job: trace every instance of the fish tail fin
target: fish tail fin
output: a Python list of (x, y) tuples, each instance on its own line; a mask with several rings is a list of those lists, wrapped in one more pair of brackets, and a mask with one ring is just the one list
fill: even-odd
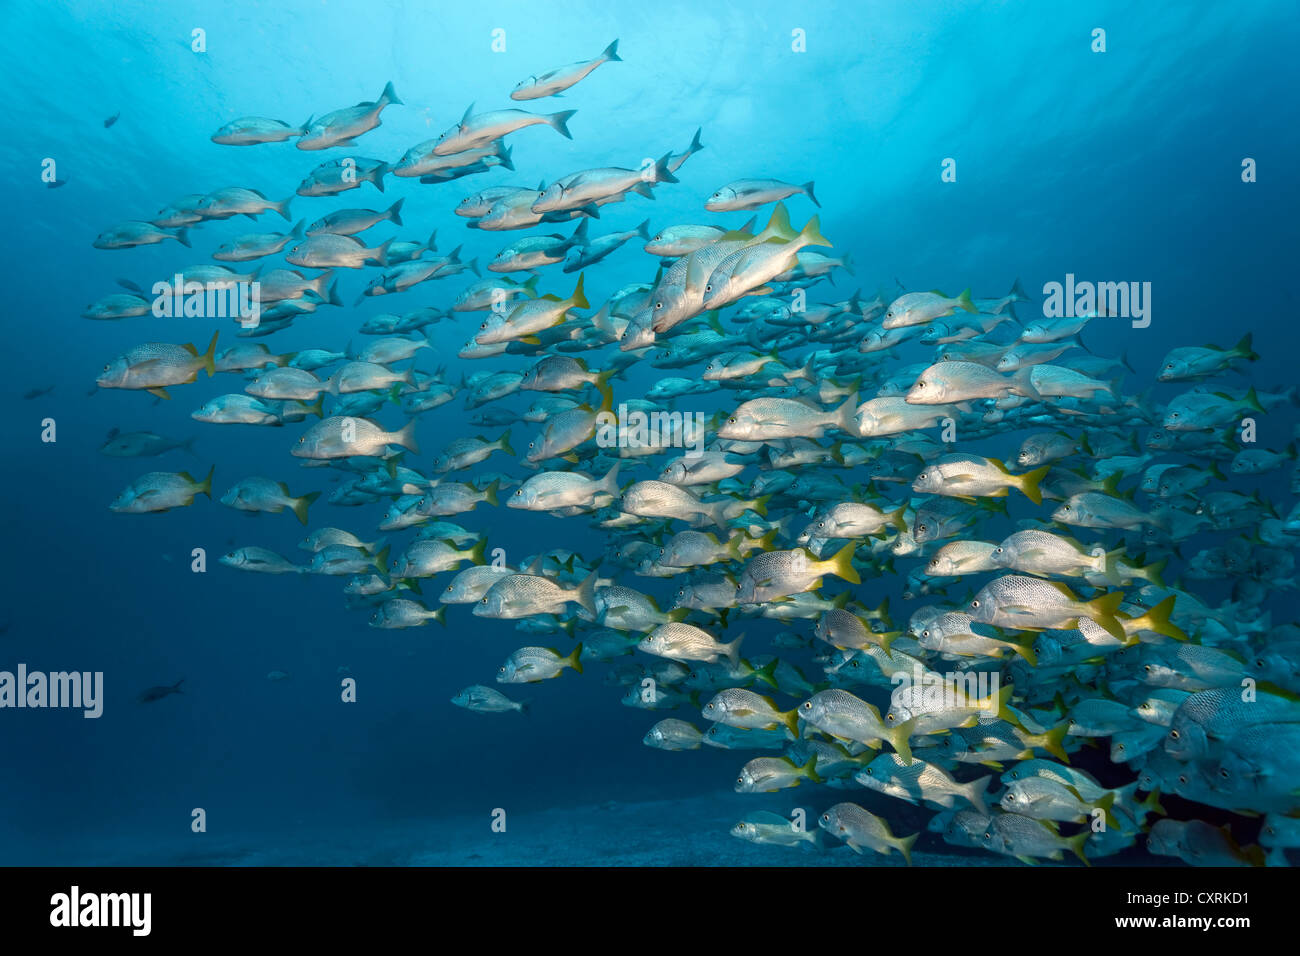
[(1253, 333), (1248, 332), (1242, 338), (1234, 347), (1232, 351), (1239, 357), (1249, 361), (1258, 361), (1259, 355), (1252, 348), (1252, 341)]
[(1110, 791), (1103, 796), (1095, 805), (1097, 809), (1102, 809), (1107, 825), (1117, 829), (1121, 827), (1118, 820), (1114, 815), (1112, 808), (1116, 798), (1116, 791)]
[(650, 232), (650, 220), (646, 219), (639, 224), (636, 228), (637, 235), (644, 240), (648, 241), (652, 238)]
[(1070, 763), (1068, 754), (1064, 749), (1063, 743), (1071, 723), (1067, 719), (1040, 736), (1035, 742), (1035, 746), (1040, 747), (1066, 764)]
[(182, 678), (173, 685), (171, 685), (171, 689), (176, 693), (183, 693), (180, 688), (180, 686), (186, 679)]
[(617, 39), (608, 45), (602, 53), (601, 58), (607, 62), (621, 62), (622, 58), (618, 55), (617, 50), (619, 40)]
[(500, 484), (500, 480), (494, 480), (484, 490), (484, 500), (489, 504), (493, 506), (499, 506), (499, 499), (498, 495)]
[(597, 613), (595, 602), (595, 589), (598, 578), (598, 570), (593, 570), (583, 581), (579, 586), (575, 594), (576, 601), (595, 618)]
[(813, 754), (804, 766), (800, 768), (803, 775), (810, 781), (814, 783), (823, 783), (824, 779), (816, 772), (816, 767), (818, 756), (817, 754)]
[(290, 195), (280, 202), (272, 206), (282, 218), (289, 222), (293, 222), (290, 212), (290, 205), (295, 195)]
[(391, 546), (386, 544), (383, 548), (373, 554), (373, 563), (381, 572), (385, 576), (389, 576), (389, 564), (388, 560)]
[(178, 229), (174, 236), (180, 244), (187, 248), (193, 248), (189, 239), (187, 227), (183, 227)]
[(390, 164), (382, 162), (369, 172), (366, 178), (381, 192), (385, 192), (383, 178), (392, 168)]
[(903, 761), (904, 765), (910, 766), (913, 760), (912, 751), (910, 745), (910, 737), (915, 728), (917, 718), (913, 717), (891, 728), (887, 728), (887, 732), (884, 739), (888, 741)]
[(1167, 557), (1145, 566), (1141, 570), (1142, 574), (1150, 583), (1159, 588), (1163, 588), (1166, 586), (1162, 572), (1169, 562)]
[(957, 305), (969, 313), (977, 313), (978, 311), (971, 298), (971, 291), (968, 287), (957, 298)]
[(622, 463), (621, 460), (616, 460), (610, 469), (599, 483), (598, 490), (611, 495), (617, 495), (619, 490), (618, 481), (618, 475)]
[(403, 101), (399, 98), (390, 80), (386, 85), (378, 101), (381, 107), (389, 105), (404, 105)]
[(216, 346), (219, 335), (219, 332), (214, 332), (207, 349), (203, 355), (203, 366), (210, 378), (215, 375), (215, 362)]
[(293, 500), (292, 509), (295, 515), (303, 526), (308, 525), (308, 508), (314, 501), (320, 497), (321, 492), (314, 491)]
[(800, 187), (806, 196), (819, 208), (822, 206), (815, 196), (814, 191), (814, 181), (808, 181)]
[(1018, 276), (1014, 281), (1008, 296), (1013, 302), (1027, 301), (1028, 297), (1021, 283), (1021, 280)]
[(829, 247), (833, 244), (823, 236), (820, 230), (820, 225), (819, 216), (813, 216), (805, 225), (796, 238), (804, 239), (804, 245), (816, 245)]
[[(775, 669), (779, 661), (774, 659), (766, 665), (753, 671), (755, 679), (761, 681), (774, 689), (779, 689), (779, 685), (775, 675)], [(729, 609), (721, 609), (724, 612)]]
[(584, 287), (585, 273), (580, 273), (575, 288), (568, 301), (571, 308), (590, 308), (589, 303), (585, 296)]
[(596, 375), (593, 385), (602, 396), (602, 404), (608, 403), (612, 406), (612, 391), (609, 383), (610, 379), (617, 375), (619, 370), (615, 368), (612, 368)]
[[(845, 253), (841, 258), (840, 266), (851, 276), (856, 275), (852, 262), (852, 258), (850, 253)], [(851, 301), (859, 304), (850, 307), (850, 313), (857, 312), (860, 314), (860, 301), (856, 292)]]
[(1017, 477), (1017, 486), (1034, 504), (1041, 505), (1042, 501), (1042, 495), (1039, 485), (1042, 480), (1050, 470), (1051, 465), (1045, 465)]
[(840, 429), (855, 437), (859, 431), (855, 426), (855, 418), (859, 402), (859, 393), (855, 390), (836, 411), (836, 423)]
[(319, 419), (323, 419), (323, 402), (324, 392), (318, 394), (315, 402), (305, 407), (307, 414), (314, 414)]
[(567, 121), (578, 111), (574, 110), (569, 110), (550, 114), (547, 118), (547, 123), (559, 133), (569, 139), (573, 138), (567, 127)]
[(964, 789), (963, 794), (967, 799), (982, 815), (989, 816), (985, 795), (990, 782), (996, 778), (991, 774), (970, 782)]
[(852, 562), (856, 549), (856, 542), (848, 542), (830, 561), (831, 567), (830, 571), (837, 576), (853, 584), (861, 584), (861, 579)]
[(1115, 637), (1122, 642), (1127, 642), (1127, 636), (1122, 625), (1115, 615), (1121, 605), (1124, 595), (1122, 591), (1113, 591), (1085, 603), (1093, 620)]
[(1021, 726), (1019, 719), (1009, 707), (1014, 689), (1013, 684), (1007, 684), (999, 687), (995, 697), (991, 702), (995, 704), (997, 717), (1016, 726)]
[(763, 231), (767, 235), (789, 240), (795, 238), (797, 234), (794, 230), (784, 203), (778, 202), (772, 213), (767, 226)]
[(1091, 867), (1091, 864), (1084, 852), (1084, 847), (1092, 832), (1091, 829), (1085, 829), (1079, 833), (1065, 840), (1067, 846), (1079, 859), (1085, 866)]
[(740, 661), (740, 651), (742, 642), (746, 634), (742, 634), (729, 644), (724, 645), (724, 653), (734, 668)]
[(518, 702), (517, 705), (518, 712), (522, 715), (526, 716), (531, 713), (531, 699), (525, 699)]
[[(672, 172), (669, 166), (669, 162), (672, 157), (672, 152), (667, 153), (656, 162), (654, 168), (654, 183), (677, 183), (679, 181)], [(649, 238), (648, 234), (645, 238)]]
[(1127, 553), (1126, 547), (1122, 546), (1105, 553), (1104, 557), (1103, 574), (1109, 586), (1118, 588), (1122, 583), (1122, 579), (1119, 573), (1118, 566), (1119, 561), (1125, 557)]
[(467, 557), (472, 564), (477, 565), (481, 565), (486, 564), (486, 556), (487, 538), (480, 538), (471, 548)]
[(1038, 662), (1036, 653), (1033, 649), (1034, 633), (1029, 631), (1026, 635), (1019, 640), (1011, 643), (1014, 652), (1024, 660), (1031, 666), (1036, 667)]
[(393, 443), (405, 448), (416, 454), (420, 454), (420, 450), (414, 434), (415, 419), (411, 419), (392, 438)]
[(515, 456), (517, 454), (509, 442), (511, 429), (507, 429), (498, 440), (497, 445), (502, 452)]
[(894, 845), (903, 857), (907, 866), (912, 866), (911, 849), (921, 834), (919, 832), (908, 837), (897, 839)]
[(200, 494), (206, 495), (211, 501), (212, 495), (212, 481), (215, 465), (210, 467), (208, 472), (204, 479), (196, 484), (194, 491), (195, 495)]
[(404, 225), (400, 215), (402, 206), (404, 202), (404, 196), (394, 202), (385, 213), (385, 217), (395, 225), (400, 226)]
[(1149, 629), (1171, 639), (1185, 642), (1189, 639), (1187, 634), (1171, 622), (1170, 617), (1175, 604), (1175, 595), (1170, 595), (1153, 607), (1148, 610), (1144, 616), (1146, 625)]
[(394, 239), (390, 238), (383, 242), (380, 246), (375, 249), (374, 259), (382, 266), (388, 266), (388, 255), (389, 249)]
[(801, 737), (798, 724), (799, 716), (797, 707), (792, 709), (778, 714), (778, 719), (790, 733), (792, 739), (797, 740)]
[(889, 515), (889, 519), (887, 523), (893, 526), (898, 531), (907, 531), (906, 513), (908, 504), (905, 502)]

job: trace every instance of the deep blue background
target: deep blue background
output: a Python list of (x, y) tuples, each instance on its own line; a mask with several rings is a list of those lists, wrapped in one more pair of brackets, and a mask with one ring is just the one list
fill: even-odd
[[(1295, 384), (1296, 28), (1294, 3), (871, 3), (835, 4), (381, 3), (55, 3), (9, 2), (0, 50), (7, 107), (0, 156), (8, 176), (3, 253), (7, 266), (2, 438), (4, 515), (0, 668), (104, 670), (108, 687), (104, 718), (84, 721), (78, 712), (0, 711), (0, 860), (84, 860), (83, 843), (132, 833), (142, 847), (185, 831), (192, 806), (208, 809), (211, 827), (273, 833), (304, 822), (353, 830), (384, 821), (691, 793), (728, 784), (739, 761), (729, 753), (661, 754), (639, 744), (655, 716), (621, 707), (599, 668), (533, 688), (534, 717), (478, 717), (446, 703), (462, 685), (487, 681), (518, 639), (511, 629), (452, 608), (447, 630), (373, 631), (361, 612), (343, 613), (342, 579), (244, 576), (214, 563), (231, 545), (264, 544), (300, 561), (301, 528), (289, 515), (246, 517), (204, 499), (167, 515), (121, 516), (105, 507), (131, 479), (149, 469), (217, 466), (216, 494), (247, 474), (268, 474), (300, 491), (333, 487), (286, 454), (298, 429), (217, 428), (189, 421), (192, 409), (241, 383), (230, 375), (175, 389), (170, 403), (124, 391), (87, 395), (99, 367), (140, 340), (207, 343), (210, 322), (145, 318), (94, 324), (78, 314), (123, 276), (147, 286), (241, 232), (284, 229), (279, 217), (209, 223), (194, 231), (192, 252), (173, 243), (118, 252), (91, 249), (94, 235), (125, 218), (148, 218), (178, 195), (244, 184), (279, 199), (332, 152), (303, 153), (289, 143), (237, 149), (208, 142), (216, 128), (242, 114), (299, 121), (376, 95), (390, 79), (407, 105), (390, 107), (354, 153), (391, 160), (457, 121), (465, 108), (577, 109), (570, 142), (541, 127), (511, 137), (517, 169), (440, 187), (389, 178), (384, 196), (367, 185), (338, 199), (294, 199), (295, 219), (405, 198), (405, 229), (381, 224), (365, 238), (423, 238), (436, 226), (443, 253), (459, 243), (483, 262), (519, 234), (472, 233), (449, 210), (479, 184), (536, 182), (589, 166), (625, 165), (684, 148), (698, 125), (706, 147), (670, 185), (606, 210), (592, 232), (685, 222), (742, 222), (748, 214), (708, 215), (701, 203), (717, 186), (745, 175), (816, 181), (824, 232), (858, 264), (850, 284), (1002, 294), (1018, 276), (1032, 294), (1063, 276), (1153, 282), (1154, 323), (1146, 330), (1093, 322), (1091, 348), (1128, 356), (1148, 383), (1167, 348), (1255, 334), (1260, 385)], [(461, 277), (350, 308), (369, 275), (343, 276), (344, 309), (323, 310), (266, 341), (276, 350), (342, 346), (368, 314), (445, 303), (465, 284)], [(581, 521), (482, 509), (462, 518), (516, 560), (544, 543), (596, 554), (602, 540)], [(605, 65), (562, 99), (512, 105), (506, 95), (523, 76), (596, 54), (616, 36), (625, 62)], [(110, 427), (198, 436), (198, 458), (108, 460), (96, 451)], [(633, 242), (586, 276), (593, 306), (624, 283), (650, 280), (656, 265)], [(428, 453), (454, 435), (475, 433), (457, 400), (417, 425)], [(470, 316), (436, 327), (442, 355), (423, 354), (419, 367), (461, 369), (453, 351), (470, 336)], [(318, 503), (312, 519), (370, 534), (384, 506), (343, 510)], [(185, 694), (145, 708), (133, 700), (141, 688), (186, 677)], [(338, 703), (338, 665), (359, 679), (359, 704)], [(654, 378), (647, 370), (619, 388), (619, 398), (637, 398)], [(207, 575), (189, 573), (188, 552), (201, 545), (211, 558)], [(46, 156), (69, 185), (49, 191), (39, 178)], [(38, 441), (44, 416), (58, 420), (58, 444)], [(1259, 183), (1240, 182), (1242, 157), (1258, 160)], [(568, 295), (573, 277), (545, 276), (542, 288)], [(1107, 29), (1107, 53), (1090, 52), (1092, 28)], [(192, 28), (207, 30), (207, 53), (190, 52)], [(957, 158), (958, 182), (939, 181), (944, 158)], [(790, 52), (791, 29), (807, 31), (807, 53)], [(491, 30), (507, 30), (507, 53), (491, 52)], [(24, 402), (24, 391), (54, 384), (54, 394)], [(1260, 442), (1279, 448), (1290, 435), (1263, 434)], [(472, 367), (522, 367), (516, 358)], [(790, 200), (797, 221), (812, 207)]]

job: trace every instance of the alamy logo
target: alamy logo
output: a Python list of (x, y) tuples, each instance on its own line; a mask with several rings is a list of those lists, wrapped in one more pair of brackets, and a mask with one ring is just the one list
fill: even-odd
[(1043, 315), (1047, 318), (1080, 318), (1090, 316), (1106, 316), (1132, 319), (1132, 328), (1147, 328), (1151, 322), (1151, 282), (1076, 282), (1074, 274), (1067, 274), (1064, 283), (1048, 282), (1043, 287), (1044, 300)]
[(102, 713), (103, 672), (52, 672), (28, 671), (25, 663), (19, 663), (15, 672), (0, 671), (0, 708), (82, 708), (84, 718), (99, 718)]
[(131, 927), (134, 936), (148, 936), (151, 931), (151, 893), (82, 893), (77, 885), (73, 885), (68, 893), (56, 893), (51, 898), (50, 924), (55, 927)]
[(684, 457), (697, 458), (703, 454), (706, 434), (706, 416), (701, 412), (692, 413), (655, 411), (648, 413), (638, 410), (628, 412), (626, 404), (620, 404), (617, 416), (611, 411), (600, 411), (596, 417), (596, 443), (601, 448), (619, 447), (636, 449), (676, 447), (686, 449)]
[(154, 284), (152, 291), (155, 297), (152, 307), (152, 314), (160, 318), (183, 317), (218, 318), (238, 318), (243, 328), (256, 328), (260, 323), (261, 306), (260, 281), (234, 281), (186, 282), (181, 274), (175, 274), (172, 282), (160, 281)]
[[(973, 671), (941, 673), (924, 669), (917, 663), (909, 674), (906, 670), (891, 674), (891, 682), (897, 685), (891, 694), (891, 702), (894, 707), (901, 707), (914, 712), (930, 712), (960, 708), (973, 708), (996, 712), (1000, 680), (999, 672)], [(911, 691), (911, 688), (920, 688), (919, 692)]]

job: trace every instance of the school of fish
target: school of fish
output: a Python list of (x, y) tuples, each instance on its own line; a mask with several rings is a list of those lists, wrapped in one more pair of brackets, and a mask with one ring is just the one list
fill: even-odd
[[(248, 543), (219, 559), (239, 572), (339, 575), (346, 602), (379, 629), (471, 624), (471, 616), (515, 621), (527, 645), (483, 666), (485, 683), (464, 688), (451, 703), (486, 714), (529, 710), (496, 686), (583, 679), (599, 664), (612, 701), (662, 714), (643, 743), (669, 752), (719, 747), (737, 752), (736, 791), (764, 794), (799, 786), (818, 806), (815, 825), (758, 808), (730, 831), (752, 843), (910, 857), (917, 838), (1024, 860), (1100, 859), (1137, 847), (1195, 865), (1283, 865), (1300, 842), (1300, 626), (1272, 621), (1272, 596), (1295, 594), (1300, 508), (1260, 494), (1257, 482), (1289, 468), (1291, 495), (1300, 491), (1294, 444), (1255, 445), (1246, 431), (1293, 413), (1297, 391), (1251, 384), (1252, 340), (1173, 349), (1152, 376), (1084, 345), (1111, 317), (1037, 318), (1019, 281), (992, 298), (899, 289), (842, 298), (827, 291), (855, 266), (822, 235), (814, 186), (767, 179), (752, 157), (732, 183), (700, 189), (699, 220), (595, 234), (611, 203), (644, 204), (659, 189), (685, 190), (683, 165), (705, 145), (686, 128), (675, 145), (640, 143), (657, 161), (577, 170), (534, 186), (499, 184), (515, 167), (515, 140), (598, 129), (577, 110), (470, 109), (444, 132), (389, 162), (353, 154), (399, 98), (390, 82), (377, 98), (293, 124), (254, 116), (227, 122), (211, 138), (218, 145), (334, 152), (282, 200), (245, 185), (177, 197), (151, 219), (118, 223), (93, 241), (107, 251), (170, 241), (190, 249), (210, 219), (290, 217), (290, 205), (410, 179), (420, 189), (479, 175), (492, 183), (447, 204), (480, 241), (497, 232), (502, 247), (486, 264), (437, 250), (438, 237), (372, 240), (361, 234), (403, 227), (401, 198), (381, 211), (356, 207), (227, 240), (177, 275), (208, 290), (260, 283), (258, 322), (232, 315), (206, 342), (135, 344), (106, 360), (96, 385), (182, 399), (195, 382), (221, 376), (222, 394), (193, 404), (198, 423), (284, 428), (284, 456), (259, 475), (151, 471), (131, 482), (108, 506), (125, 514), (159, 513), (207, 498), (240, 512), (290, 513), (308, 529), (294, 558)], [(527, 510), (598, 528), (609, 546), (598, 556), (554, 548), (510, 565), (492, 554), (474, 519), (495, 508)], [(364, 342), (279, 353), (259, 340), (342, 303), (341, 270), (365, 270), (361, 297), (395, 307), (353, 325)], [(527, 102), (607, 79), (620, 59), (617, 40), (595, 57), (521, 80), (508, 98)], [(100, 451), (121, 459), (192, 450), (193, 439), (114, 430)], [(122, 320), (151, 313), (151, 294), (126, 281), (84, 312), (92, 320)], [(629, 242), (643, 246), (643, 281), (601, 288), (599, 263)], [(447, 363), (428, 333), (448, 321), (465, 335), (459, 380), (416, 366)], [(432, 411), (457, 400), (447, 417), (485, 430), (438, 447)], [(379, 524), (316, 516), (319, 509), (387, 504)], [(895, 833), (893, 800), (930, 811), (925, 829)], [(1213, 607), (1195, 593), (1201, 581), (1229, 581), (1232, 599)], [(337, 482), (319, 506), (310, 485), (315, 476)], [(745, 211), (755, 216), (741, 226), (713, 215)]]

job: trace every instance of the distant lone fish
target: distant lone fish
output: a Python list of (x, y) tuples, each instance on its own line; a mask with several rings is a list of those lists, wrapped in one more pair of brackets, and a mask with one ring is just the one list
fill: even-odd
[(605, 62), (622, 62), (617, 53), (618, 42), (617, 38), (596, 58), (559, 67), (539, 75), (531, 76), (517, 84), (509, 96), (513, 100), (520, 101), (558, 95), (579, 82)]

